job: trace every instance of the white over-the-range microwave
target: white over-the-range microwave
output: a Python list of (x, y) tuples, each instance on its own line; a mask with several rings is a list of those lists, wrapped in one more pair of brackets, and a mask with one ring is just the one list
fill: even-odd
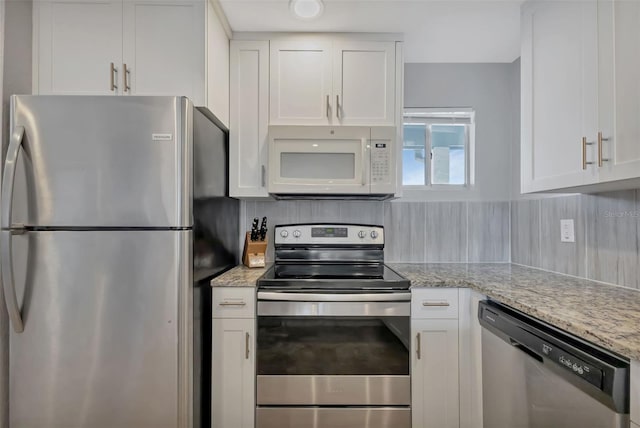
[(269, 131), (269, 157), (268, 192), (277, 198), (344, 198), (387, 199), (395, 196), (396, 190), (396, 127), (335, 126), (270, 126)]

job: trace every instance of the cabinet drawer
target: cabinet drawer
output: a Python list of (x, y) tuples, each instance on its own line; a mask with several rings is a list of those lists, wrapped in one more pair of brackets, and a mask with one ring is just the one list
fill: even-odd
[(215, 287), (212, 293), (212, 312), (213, 318), (255, 318), (255, 305), (256, 293), (255, 288), (251, 287), (242, 288), (234, 287)]
[(415, 319), (458, 319), (458, 289), (412, 289), (411, 317)]

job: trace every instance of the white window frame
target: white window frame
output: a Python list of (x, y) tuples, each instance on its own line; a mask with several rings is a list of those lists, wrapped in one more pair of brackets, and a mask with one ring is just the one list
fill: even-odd
[[(475, 133), (475, 111), (470, 108), (405, 108), (403, 114), (403, 118), (402, 126), (414, 124), (424, 124), (426, 133), (425, 138), (425, 156), (429, 156), (429, 162), (425, 166), (425, 185), (420, 185), (402, 184), (403, 188), (412, 189), (439, 190), (466, 190), (471, 187), (474, 183)], [(454, 124), (462, 124), (467, 125), (465, 131), (465, 180), (464, 184), (432, 184), (431, 143), (431, 132), (427, 129), (434, 125), (451, 125)], [(402, 143), (402, 150), (404, 150), (404, 137)]]

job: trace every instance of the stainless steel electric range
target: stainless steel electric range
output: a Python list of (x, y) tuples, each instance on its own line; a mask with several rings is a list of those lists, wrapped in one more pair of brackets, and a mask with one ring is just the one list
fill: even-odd
[(275, 264), (258, 280), (257, 389), (256, 428), (404, 428), (411, 427), (410, 392), (410, 299), (409, 282), (384, 264), (384, 230), (382, 226), (343, 224), (296, 224), (275, 226)]

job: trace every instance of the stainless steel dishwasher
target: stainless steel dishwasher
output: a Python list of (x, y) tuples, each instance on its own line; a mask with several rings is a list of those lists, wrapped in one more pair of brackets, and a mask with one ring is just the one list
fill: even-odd
[(481, 301), (478, 308), (478, 316), (482, 329), (483, 417), (485, 428), (627, 428), (630, 424), (629, 413), (629, 361), (548, 324), (508, 307), (492, 301)]

